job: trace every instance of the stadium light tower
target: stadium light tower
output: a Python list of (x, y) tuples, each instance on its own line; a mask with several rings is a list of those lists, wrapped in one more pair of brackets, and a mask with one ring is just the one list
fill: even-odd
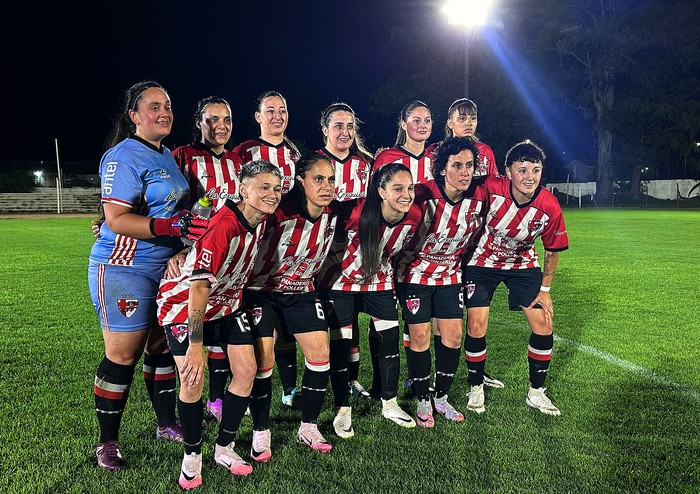
[(448, 0), (442, 10), (447, 16), (447, 20), (448, 24), (460, 25), (464, 27), (465, 45), (464, 78), (464, 96), (469, 98), (469, 80), (470, 48), (476, 27), (486, 24), (491, 6), (493, 0)]

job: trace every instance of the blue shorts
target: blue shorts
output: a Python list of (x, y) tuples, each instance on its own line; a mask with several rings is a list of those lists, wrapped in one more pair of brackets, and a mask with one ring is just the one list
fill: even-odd
[(429, 322), (432, 317), (440, 319), (462, 319), (464, 315), (464, 305), (462, 288), (461, 284), (433, 286), (409, 283), (397, 283), (397, 292), (402, 310), (402, 315), (405, 321), (410, 324), (419, 324)]
[(133, 266), (123, 266), (101, 263), (90, 260), (88, 268), (88, 283), (93, 305), (99, 317), (102, 329), (117, 332), (130, 332), (157, 326), (157, 309), (156, 298), (165, 267), (164, 265)]
[[(212, 321), (205, 321), (203, 327), (203, 342), (206, 347), (214, 346), (225, 347), (228, 345), (253, 345), (253, 339), (246, 314), (242, 309), (234, 313)], [(171, 353), (175, 356), (185, 356), (187, 350), (189, 346), (188, 329), (188, 324), (168, 324), (164, 328), (167, 340)]]
[(357, 292), (333, 290), (325, 290), (320, 293), (326, 319), (331, 328), (340, 328), (352, 325), (355, 318), (354, 314), (362, 312), (381, 320), (398, 322), (398, 314), (397, 301), (393, 290), (387, 290), (372, 292)]
[(328, 327), (324, 317), (323, 311), (315, 291), (296, 294), (286, 294), (275, 292), (263, 292), (247, 289), (244, 292), (244, 304), (253, 333), (254, 338), (273, 336), (274, 327), (277, 327), (283, 335), (284, 341), (294, 341), (289, 337), (296, 334), (319, 331), (327, 331)]
[[(542, 278), (541, 268), (533, 268), (518, 270), (505, 270), (473, 266), (469, 266), (464, 269), (463, 273), (465, 296), (467, 308), (478, 307), (489, 307), (496, 289), (502, 281), (508, 289), (509, 309), (516, 311), (528, 306), (539, 294)], [(534, 308), (542, 308), (538, 303)]]

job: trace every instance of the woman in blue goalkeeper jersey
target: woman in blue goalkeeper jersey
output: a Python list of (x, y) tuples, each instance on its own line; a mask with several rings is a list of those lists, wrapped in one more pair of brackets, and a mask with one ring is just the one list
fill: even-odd
[(123, 106), (114, 124), (106, 151), (100, 163), (102, 198), (105, 220), (91, 251), (88, 270), (88, 279), (92, 302), (100, 320), (106, 353), (97, 367), (94, 384), (95, 403), (100, 432), (96, 453), (99, 466), (112, 472), (124, 465), (118, 443), (119, 427), (133, 377), (135, 366), (145, 349), (144, 376), (158, 419), (157, 437), (182, 441), (182, 436), (175, 419), (174, 394), (153, 392), (156, 382), (175, 388), (175, 367), (156, 319), (156, 298), (160, 281), (169, 259), (183, 247), (179, 237), (198, 238), (206, 228), (207, 220), (195, 219), (186, 209), (189, 199), (189, 186), (169, 151), (161, 142), (171, 132), (173, 117), (170, 98), (163, 87), (151, 80), (134, 84), (126, 91)]

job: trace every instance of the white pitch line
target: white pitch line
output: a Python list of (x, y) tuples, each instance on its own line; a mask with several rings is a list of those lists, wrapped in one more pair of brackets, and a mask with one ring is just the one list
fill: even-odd
[(560, 336), (554, 335), (554, 340), (560, 342), (597, 357), (650, 380), (659, 384), (670, 387), (692, 398), (695, 402), (700, 403), (700, 392), (690, 389), (686, 386), (671, 380), (649, 369), (620, 358), (616, 356), (598, 349)]
[[(656, 373), (651, 370), (590, 346), (554, 334), (554, 340), (575, 348), (579, 350), (607, 361), (624, 369), (662, 385), (670, 387), (693, 399), (696, 403), (700, 403), (700, 392), (696, 391)], [(490, 318), (490, 322), (494, 322), (503, 325), (513, 327), (514, 325), (509, 321)], [(529, 327), (525, 324), (524, 329), (530, 331)]]

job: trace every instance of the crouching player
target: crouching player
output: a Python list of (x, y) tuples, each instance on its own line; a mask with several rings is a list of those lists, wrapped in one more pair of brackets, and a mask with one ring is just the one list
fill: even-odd
[(257, 368), (250, 325), (242, 308), (242, 290), (251, 273), (265, 226), (265, 216), (274, 212), (281, 199), (281, 178), (279, 170), (274, 164), (260, 160), (243, 165), (240, 176), (240, 203), (226, 202), (211, 219), (208, 230), (195, 244), (181, 267), (179, 277), (162, 279), (158, 299), (158, 319), (165, 330), (169, 345), (177, 365), (181, 383), (178, 403), (178, 407), (183, 433), (184, 455), (178, 484), (185, 489), (195, 488), (202, 483), (201, 471), (202, 461), (201, 449), (203, 410), (202, 393), (207, 355), (204, 345), (221, 346), (225, 350), (231, 365), (232, 379), (224, 396), (221, 422), (214, 452), (214, 461), (236, 475), (249, 475), (253, 467), (234, 451), (236, 432), (245, 413)]
[[(526, 404), (548, 415), (559, 415), (560, 411), (545, 394), (544, 384), (553, 349), (553, 307), (550, 292), (552, 280), (558, 261), (558, 252), (568, 249), (568, 238), (562, 211), (555, 197), (540, 185), (545, 154), (538, 145), (526, 140), (515, 145), (506, 153), (505, 164), (507, 177), (488, 177), (485, 182), (489, 197), (489, 206), (484, 229), (464, 272), (464, 277), (467, 311), (467, 336), (464, 343), (470, 389), (468, 396), (468, 409), (477, 413), (484, 412), (483, 370), (486, 357), (486, 336), (490, 304), (496, 288), (502, 281), (508, 289), (509, 306), (511, 310), (522, 310), (531, 330), (528, 347), (528, 357), (530, 386), (526, 400)], [(534, 244), (537, 237), (541, 237), (544, 250), (544, 266), (541, 270)]]

